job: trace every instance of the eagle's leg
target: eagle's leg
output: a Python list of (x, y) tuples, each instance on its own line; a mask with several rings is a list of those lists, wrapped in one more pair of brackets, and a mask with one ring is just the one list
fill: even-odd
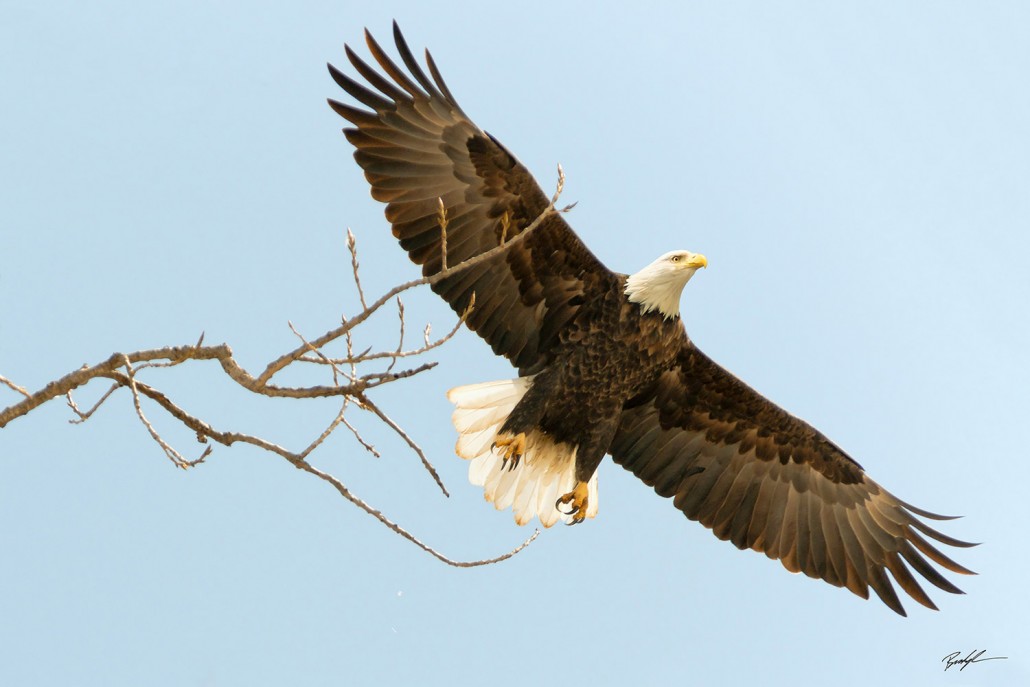
[(619, 406), (615, 406), (607, 417), (602, 416), (589, 424), (589, 429), (582, 442), (577, 445), (575, 456), (575, 475), (576, 483), (573, 491), (563, 495), (555, 502), (555, 508), (564, 515), (572, 515), (570, 525), (582, 523), (587, 517), (589, 502), (589, 484), (609, 447), (618, 425)]
[(492, 450), (501, 449), (502, 459), (502, 466), (507, 466), (509, 470), (514, 470), (518, 465), (525, 452), (526, 446), (526, 436), (524, 432), (520, 432), (516, 434), (507, 433), (502, 431), (496, 436), (491, 448)]
[[(583, 522), (586, 516), (588, 501), (588, 483), (583, 481), (578, 481), (573, 491), (562, 496), (555, 502), (555, 508), (565, 515), (573, 515), (570, 524), (574, 525)], [(563, 508), (566, 504), (570, 504), (568, 508)]]
[(536, 375), (526, 392), (506, 419), (497, 434), (491, 447), (492, 450), (500, 448), (504, 466), (512, 471), (517, 467), (526, 450), (527, 434), (537, 427), (545, 411), (548, 397), (554, 392), (557, 376), (552, 370), (544, 370)]

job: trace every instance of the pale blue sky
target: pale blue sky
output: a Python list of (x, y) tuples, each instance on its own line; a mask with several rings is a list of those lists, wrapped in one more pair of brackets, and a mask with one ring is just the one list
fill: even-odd
[[(217, 449), (207, 465), (187, 473), (174, 469), (140, 425), (124, 392), (85, 426), (70, 426), (64, 404), (54, 403), (0, 431), (0, 685), (556, 684), (794, 684), (811, 678), (838, 684), (1014, 684), (1030, 677), (1024, 537), (1030, 330), (1027, 323), (1030, 192), (1030, 5), (1021, 2), (781, 3), (571, 4), (299, 3), (7, 2), (0, 8), (0, 372), (31, 388), (110, 353), (206, 339), (229, 344), (252, 370), (295, 344), (286, 320), (313, 337), (355, 309), (342, 235), (349, 225), (359, 238), (370, 293), (416, 275), (394, 242), (324, 98), (342, 97), (323, 64), (345, 65), (344, 41), (364, 53), (363, 26), (387, 42), (394, 17), (417, 52), (428, 45), (464, 110), (511, 148), (550, 189), (556, 162), (565, 165), (572, 226), (612, 269), (631, 272), (673, 247), (704, 252), (711, 265), (687, 287), (682, 304), (690, 334), (705, 351), (775, 401), (821, 428), (897, 495), (928, 510), (966, 515), (944, 531), (985, 545), (956, 555), (980, 576), (956, 580), (968, 595), (933, 594), (939, 614), (909, 602), (909, 619), (723, 543), (610, 461), (600, 469), (600, 517), (580, 528), (552, 528), (512, 561), (471, 571), (445, 567), (282, 460), (247, 448)], [(499, 555), (532, 533), (485, 503), (454, 456), (448, 387), (511, 375), (478, 339), (466, 333), (433, 355), (438, 369), (375, 396), (423, 444), (454, 496), (444, 499), (404, 446), (354, 414), (385, 455), (377, 461), (340, 435), (314, 461), (427, 542), (458, 558)], [(332, 403), (250, 400), (208, 363), (148, 377), (187, 408), (223, 428), (250, 431), (299, 449), (333, 416)], [(428, 320), (441, 332), (454, 321), (430, 293), (405, 298), (412, 327)], [(943, 655), (975, 648), (1011, 658), (941, 675)], [(391, 314), (363, 334), (368, 345), (393, 341)], [(154, 421), (186, 452), (197, 445), (152, 409)], [(0, 388), (0, 406), (16, 399)]]

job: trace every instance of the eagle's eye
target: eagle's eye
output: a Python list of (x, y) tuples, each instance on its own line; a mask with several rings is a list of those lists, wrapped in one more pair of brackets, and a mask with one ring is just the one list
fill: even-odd
[(675, 263), (680, 261), (681, 260), (681, 256), (679, 255), (675, 255), (671, 257), (671, 261)]

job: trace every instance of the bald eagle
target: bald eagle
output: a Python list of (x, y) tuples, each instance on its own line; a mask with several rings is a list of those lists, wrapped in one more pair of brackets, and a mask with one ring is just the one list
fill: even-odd
[[(922, 535), (955, 547), (973, 546), (932, 529), (919, 518), (948, 519), (902, 502), (867, 476), (861, 466), (816, 429), (772, 403), (711, 360), (688, 338), (679, 310), (681, 291), (707, 258), (685, 250), (670, 251), (631, 276), (612, 272), (591, 252), (558, 213), (546, 213), (551, 202), (528, 171), (497, 139), (480, 129), (457, 104), (427, 50), (428, 75), (417, 62), (395, 22), (393, 35), (405, 72), (366, 31), (367, 47), (383, 72), (376, 71), (346, 46), (346, 55), (364, 84), (329, 65), (332, 78), (364, 108), (330, 100), (331, 108), (354, 126), (343, 129), (376, 199), (386, 203), (385, 214), (399, 243), (427, 277), (512, 241), (509, 248), (434, 282), (432, 287), (456, 312), (463, 313), (475, 298), (466, 324), (518, 370), (518, 378), (457, 387), (449, 393), (459, 437), (456, 453), (470, 461), (469, 475), (498, 509), (511, 508), (519, 525), (536, 517), (547, 527), (561, 519), (573, 525), (598, 514), (597, 467), (606, 453), (720, 538), (778, 559), (790, 571), (821, 579), (868, 599), (869, 587), (896, 613), (906, 614), (885, 571), (917, 602), (936, 610), (909, 568), (942, 590), (963, 593), (926, 560), (960, 574), (973, 574), (942, 553)], [(446, 244), (441, 229), (441, 206), (446, 220)], [(530, 233), (513, 240), (542, 216)]]

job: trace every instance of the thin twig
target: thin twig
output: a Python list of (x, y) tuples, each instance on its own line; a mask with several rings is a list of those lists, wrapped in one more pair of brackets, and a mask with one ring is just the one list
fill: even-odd
[(7, 378), (1, 375), (0, 376), (0, 383), (3, 383), (14, 391), (21, 394), (27, 398), (31, 398), (31, 394), (25, 389), (21, 386), (17, 385)]
[(436, 367), (439, 363), (435, 361), (431, 361), (409, 369), (396, 372), (388, 372), (370, 373), (358, 378), (363, 388), (367, 390), (388, 383), (413, 376)]
[(400, 358), (418, 356), (441, 346), (455, 336), (474, 308), (475, 302), (475, 292), (470, 297), (469, 305), (446, 335), (434, 341), (428, 341), (431, 327), (427, 324), (424, 334), (425, 345), (419, 348), (400, 352), (392, 351), (369, 353), (370, 349), (366, 349), (362, 352), (352, 357), (338, 358), (330, 358), (320, 357), (316, 358), (300, 357), (297, 361), (318, 364), (334, 364), (338, 365), (362, 363), (373, 360), (387, 358)]
[(500, 219), (502, 231), (499, 242), (500, 245), (504, 245), (507, 241), (507, 237), (511, 227), (511, 214), (510, 210), (505, 210)]
[(344, 418), (342, 419), (344, 426), (348, 428), (356, 440), (364, 449), (372, 454), (376, 459), (381, 458), (380, 452), (369, 442), (364, 439), (359, 430)]
[[(354, 352), (353, 354), (354, 345), (352, 332), (349, 328), (345, 333), (345, 342), (348, 359), (354, 359)], [(353, 379), (357, 379), (357, 366), (355, 362), (349, 362), (350, 372), (349, 378)], [(346, 325), (348, 321), (345, 316), (341, 318), (344, 325)]]
[(405, 313), (403, 303), (399, 295), (396, 300), (397, 304), (399, 323), (399, 341), (394, 355), (391, 355), (391, 360), (387, 368), (387, 372), (390, 372), (396, 364), (400, 353), (404, 350), (405, 327)]
[[(526, 227), (508, 241), (445, 270), (395, 286), (356, 316), (311, 342), (317, 348), (321, 348), (343, 335), (372, 316), (377, 310), (396, 296), (410, 289), (426, 284), (433, 285), (458, 273), (480, 264), (508, 251), (519, 242), (523, 241), (553, 215), (567, 212), (574, 207), (574, 203), (559, 210), (555, 208), (555, 204), (564, 186), (564, 173), (559, 164), (559, 179), (556, 191), (549, 205)], [(255, 380), (258, 385), (267, 385), (274, 375), (304, 355), (308, 348), (304, 346), (283, 355), (269, 363), (264, 370)]]
[(356, 397), (363, 407), (376, 415), (399, 436), (404, 440), (420, 459), (424, 467), (434, 479), (445, 496), (449, 497), (449, 493), (442, 481), (434, 466), (430, 462), (421, 448), (407, 433), (403, 428), (402, 428), (383, 411), (363, 394), (360, 394)]
[(347, 246), (351, 257), (351, 261), (353, 277), (358, 294), (360, 303), (363, 309), (367, 308), (365, 297), (359, 274), (359, 264), (356, 246), (356, 238), (349, 227), (347, 230)]
[(448, 221), (446, 206), (443, 201), (442, 197), (438, 197), (438, 222), (441, 232), (441, 270), (446, 271), (448, 267), (447, 255), (448, 255), (447, 231), (449, 219)]
[(202, 463), (211, 452), (213, 448), (209, 445), (198, 459), (191, 461), (186, 459), (175, 449), (163, 439), (143, 412), (138, 389), (135, 378), (135, 372), (128, 356), (123, 356), (124, 363), (128, 385), (132, 393), (133, 402), (138, 417), (153, 438), (163, 450), (168, 458), (178, 467), (186, 469)]
[(120, 386), (119, 384), (113, 384), (100, 398), (91, 408), (84, 412), (79, 409), (72, 396), (72, 391), (66, 392), (66, 400), (67, 404), (78, 417), (68, 421), (73, 424), (81, 424), (90, 418), (99, 408)]
[(551, 205), (554, 206), (564, 189), (566, 179), (562, 165), (558, 162), (557, 169), (558, 179), (555, 192), (551, 200)]
[(346, 499), (374, 517), (387, 527), (439, 560), (454, 567), (467, 568), (475, 567), (497, 563), (512, 557), (524, 549), (536, 539), (540, 533), (539, 529), (535, 530), (532, 536), (511, 551), (495, 558), (471, 561), (458, 561), (450, 558), (435, 550), (395, 523), (352, 493), (345, 485), (333, 476), (318, 469), (306, 462), (302, 461), (296, 466), (319, 477), (332, 485)]
[(344, 374), (337, 365), (332, 362), (321, 350), (314, 347), (300, 333), (295, 327), (291, 321), (288, 321), (288, 325), (292, 332), (304, 343), (309, 346), (311, 353), (318, 357), (321, 362), (330, 366), (333, 378), (334, 386), (339, 386), (339, 375)]
[(343, 422), (347, 404), (345, 400), (340, 409), (335, 417), (322, 433), (316, 439), (297, 455), (300, 460), (304, 460), (334, 432)]

